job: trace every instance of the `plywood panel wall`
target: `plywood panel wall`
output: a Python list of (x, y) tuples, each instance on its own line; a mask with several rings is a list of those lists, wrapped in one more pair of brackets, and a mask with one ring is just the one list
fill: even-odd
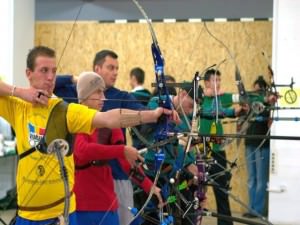
[[(262, 50), (271, 56), (272, 42), (272, 23), (267, 21), (259, 21), (257, 22), (206, 22), (208, 31), (202, 23), (154, 23), (154, 27), (161, 50), (165, 58), (165, 73), (174, 76), (178, 82), (185, 80), (191, 80), (196, 71), (202, 71), (210, 65), (219, 64), (222, 60), (227, 59), (219, 68), (222, 73), (222, 86), (224, 90), (233, 92), (237, 90), (234, 80), (234, 64), (230, 54), (235, 58), (244, 82), (247, 89), (251, 88), (251, 84), (259, 74), (267, 75), (267, 61), (262, 55)], [(70, 74), (77, 75), (83, 71), (92, 70), (92, 62), (96, 52), (103, 49), (113, 49), (119, 56), (119, 73), (116, 87), (130, 91), (129, 82), (129, 72), (132, 67), (141, 66), (146, 72), (146, 81), (145, 86), (150, 89), (150, 84), (154, 81), (153, 62), (150, 49), (151, 39), (147, 24), (132, 23), (120, 24), (89, 22), (77, 22), (72, 30), (73, 23), (65, 22), (36, 22), (36, 45), (44, 45), (54, 48), (57, 52), (57, 58), (59, 59), (58, 74)], [(240, 198), (242, 202), (247, 203), (247, 188), (246, 184), (247, 174), (245, 163), (243, 143), (238, 149), (234, 143), (228, 147), (228, 159), (233, 160), (238, 158), (237, 163), (239, 167), (233, 171), (232, 186), (232, 193)], [(232, 211), (241, 212), (247, 211), (240, 205), (231, 200)], [(209, 190), (208, 208), (215, 208), (213, 196)], [(236, 128), (232, 125), (225, 125), (225, 132), (234, 133)], [(213, 36), (222, 41), (223, 44), (215, 40)], [(228, 47), (227, 51), (224, 45)]]

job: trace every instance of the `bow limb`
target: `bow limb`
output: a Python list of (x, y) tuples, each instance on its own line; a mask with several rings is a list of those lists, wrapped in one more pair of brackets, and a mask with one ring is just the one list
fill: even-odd
[[(142, 7), (137, 0), (131, 0), (136, 6), (146, 20), (148, 25), (152, 40), (151, 49), (154, 63), (154, 67), (156, 78), (159, 102), (159, 106), (169, 109), (173, 109), (171, 100), (169, 96), (168, 90), (166, 84), (164, 73), (164, 59), (160, 49), (158, 43), (152, 24), (146, 13)], [(139, 211), (134, 217), (132, 221), (140, 215), (147, 205), (151, 198), (154, 193), (154, 189), (156, 185), (161, 172), (162, 166), (164, 159), (164, 153), (163, 149), (157, 148), (157, 153), (155, 154), (157, 169), (154, 181), (147, 199)], [(155, 130), (155, 134), (154, 138), (155, 142), (160, 142), (165, 140), (168, 138), (167, 133), (170, 127), (169, 120), (167, 116), (163, 115), (159, 120)], [(162, 220), (162, 218), (159, 219)]]
[[(265, 60), (267, 63), (267, 67), (269, 75), (269, 81), (270, 81), (269, 85), (270, 91), (271, 93), (275, 93), (275, 95), (278, 95), (279, 93), (277, 90), (274, 78), (274, 73), (272, 67), (269, 62), (269, 60), (267, 54), (263, 51), (262, 50), (262, 55), (263, 55)], [(272, 114), (271, 118), (274, 118), (275, 110), (272, 110), (271, 116)], [(292, 84), (290, 85), (293, 85), (293, 81)], [(278, 114), (278, 111), (277, 112)]]
[(162, 102), (161, 106), (170, 109), (172, 109), (172, 105), (171, 100), (169, 96), (168, 90), (166, 86), (166, 83), (164, 73), (164, 59), (158, 44), (157, 38), (154, 31), (152, 24), (146, 13), (142, 7), (137, 0), (132, 0), (142, 14), (146, 20), (149, 28), (152, 39), (151, 49), (154, 62), (154, 67), (156, 76), (156, 80), (158, 89), (158, 93), (160, 100), (162, 96), (162, 95), (166, 95), (166, 99), (165, 100), (161, 100)]
[[(268, 94), (269, 93), (273, 93), (277, 96), (279, 92), (277, 90), (274, 78), (274, 72), (270, 63), (269, 57), (265, 51), (261, 51), (261, 46), (257, 46), (257, 44), (256, 43), (252, 44), (255, 46), (256, 51), (260, 51), (267, 65), (267, 67), (269, 78), (269, 88), (268, 86), (266, 90), (263, 90), (263, 92), (267, 98)], [(269, 127), (265, 135), (267, 136), (270, 135), (271, 129), (273, 122), (272, 122), (274, 118), (275, 113), (275, 109), (272, 109), (270, 115), (270, 120)], [(262, 139), (262, 140), (252, 153), (255, 154), (263, 145), (266, 141), (268, 139)], [(243, 29), (247, 37), (249, 37), (249, 42), (248, 49), (250, 46), (250, 36), (245, 27), (243, 25)], [(261, 112), (257, 112), (254, 114), (259, 114), (259, 113), (263, 112), (265, 107), (262, 107), (262, 110), (258, 110)], [(254, 107), (253, 105), (252, 108)], [(251, 110), (254, 111), (256, 110)]]
[[(42, 140), (41, 144), (38, 145), (38, 147), (42, 153), (51, 154), (55, 154), (58, 162), (62, 181), (63, 182), (65, 198), (64, 196), (64, 207), (62, 215), (58, 217), (59, 221), (58, 225), (68, 225), (69, 221), (70, 199), (71, 195), (67, 168), (64, 161), (64, 156), (69, 156), (73, 152), (69, 149), (69, 145), (66, 140), (69, 134), (67, 127), (62, 127), (58, 124), (66, 124), (62, 118), (66, 118), (67, 109), (69, 105), (63, 102), (59, 102), (53, 109), (50, 114), (47, 125), (45, 135)], [(45, 153), (45, 148), (47, 148)]]
[(57, 63), (57, 68), (59, 68), (60, 64), (66, 50), (71, 37), (73, 33), (78, 20), (82, 10), (85, 4), (85, 3), (83, 0), (82, 3), (75, 17), (75, 19), (72, 25), (72, 27), (69, 33), (68, 37), (64, 46), (61, 54)]
[[(192, 133), (197, 132), (198, 126), (198, 105), (197, 103), (199, 96), (198, 97), (199, 83), (200, 79), (199, 72), (196, 72), (195, 77), (194, 75), (193, 86), (193, 97), (194, 95), (193, 103), (193, 107), (192, 120), (190, 132)], [(184, 156), (186, 156), (186, 153), (189, 151), (192, 143), (193, 137), (189, 135), (186, 147), (184, 152), (185, 154)], [(185, 160), (185, 157), (184, 158)]]
[(65, 198), (64, 201), (64, 208), (62, 217), (58, 217), (59, 219), (59, 224), (62, 225), (68, 225), (69, 223), (69, 219), (70, 199), (71, 195), (70, 190), (68, 175), (68, 172), (66, 167), (64, 163), (64, 152), (68, 151), (69, 146), (67, 142), (63, 139), (57, 139), (52, 141), (52, 142), (49, 146), (47, 151), (50, 152), (54, 152), (58, 160), (59, 165), (60, 167), (61, 177), (63, 181), (64, 185)]
[[(199, 148), (195, 148), (197, 149), (196, 154), (197, 176), (197, 182), (198, 188), (196, 192), (196, 196), (195, 200), (197, 204), (197, 213), (196, 222), (200, 225), (202, 222), (202, 214), (203, 210), (202, 205), (206, 198), (205, 196), (206, 194), (206, 190), (205, 186), (206, 180), (206, 163), (202, 157)], [(194, 133), (198, 131), (198, 120), (200, 119), (198, 115), (199, 109), (198, 103), (199, 104), (200, 103), (198, 94), (200, 77), (199, 72), (196, 72), (193, 82), (194, 99), (193, 100), (193, 109), (192, 122), (190, 132), (187, 143), (184, 153), (184, 157), (183, 162), (184, 164), (185, 157), (188, 151), (190, 150), (193, 139), (192, 133)]]

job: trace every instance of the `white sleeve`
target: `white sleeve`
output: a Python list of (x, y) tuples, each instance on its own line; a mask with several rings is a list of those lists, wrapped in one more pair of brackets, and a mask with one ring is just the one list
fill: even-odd
[(240, 101), (239, 94), (232, 94), (232, 99), (233, 103), (239, 103)]

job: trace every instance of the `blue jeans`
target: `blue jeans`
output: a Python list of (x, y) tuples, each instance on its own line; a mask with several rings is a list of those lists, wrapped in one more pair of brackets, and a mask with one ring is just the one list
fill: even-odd
[(263, 147), (257, 150), (256, 151), (257, 146), (246, 145), (246, 159), (248, 171), (248, 182), (249, 208), (262, 215), (266, 213), (264, 211), (267, 198), (267, 186), (269, 174), (269, 167), (270, 151), (269, 147)]
[[(17, 216), (15, 225), (42, 225), (55, 224), (56, 221), (57, 223), (57, 218), (44, 220), (40, 221), (34, 221), (22, 218), (22, 217)], [(76, 213), (74, 212), (69, 215), (69, 225), (77, 225)]]
[(119, 219), (117, 211), (76, 211), (77, 215), (77, 221), (78, 225), (119, 225)]

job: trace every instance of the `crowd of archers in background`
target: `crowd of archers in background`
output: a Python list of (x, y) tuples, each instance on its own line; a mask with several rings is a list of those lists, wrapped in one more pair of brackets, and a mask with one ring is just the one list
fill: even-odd
[[(40, 141), (43, 134), (34, 136), (31, 129), (24, 134), (16, 115), (22, 115), (23, 127), (46, 128), (48, 115), (60, 99), (50, 97), (52, 93), (68, 102), (81, 104), (69, 104), (67, 115), (67, 126), (70, 132), (75, 134), (72, 144), (74, 158), (68, 158), (68, 167), (70, 176), (71, 190), (70, 224), (156, 224), (160, 219), (159, 211), (151, 211), (133, 221), (133, 213), (127, 208), (136, 206), (140, 209), (149, 193), (153, 192), (157, 199), (154, 206), (162, 209), (167, 208), (175, 213), (175, 224), (196, 224), (197, 218), (195, 209), (185, 202), (193, 203), (200, 185), (195, 178), (199, 175), (196, 161), (195, 148), (185, 153), (185, 139), (174, 139), (163, 146), (165, 156), (161, 169), (161, 173), (157, 183), (153, 183), (157, 167), (155, 159), (156, 149), (148, 149), (141, 158), (137, 150), (154, 141), (157, 118), (163, 114), (172, 115), (177, 132), (189, 132), (195, 94), (192, 85), (186, 85), (181, 89), (169, 88), (171, 102), (178, 114), (159, 107), (159, 100), (157, 90), (150, 92), (143, 87), (145, 73), (140, 67), (133, 68), (129, 76), (132, 89), (131, 93), (115, 88), (119, 67), (117, 54), (110, 50), (101, 50), (94, 56), (92, 72), (82, 72), (79, 76), (63, 75), (56, 76), (55, 53), (46, 47), (35, 47), (28, 56), (26, 74), (32, 88), (23, 89), (1, 84), (1, 104), (6, 105), (0, 111), (0, 115), (10, 122), (17, 134), (19, 155)], [(30, 184), (24, 177), (23, 169), (29, 162), (33, 168), (38, 158), (46, 157), (36, 150), (32, 155), (25, 157), (19, 162), (17, 180), (18, 206), (17, 224), (48, 224), (57, 220), (63, 210), (64, 197), (60, 189), (62, 184), (43, 183), (38, 189), (46, 190), (41, 196), (32, 196), (27, 201)], [(203, 88), (199, 88), (197, 95), (201, 97), (200, 121), (198, 127), (200, 134), (223, 134), (222, 119), (228, 117), (233, 118), (242, 115), (249, 108), (238, 104), (240, 99), (238, 94), (226, 93), (221, 90), (221, 72), (211, 68), (203, 74), (204, 83)], [(266, 192), (269, 148), (266, 142), (262, 151), (255, 151), (256, 141), (247, 142), (249, 181), (249, 211), (243, 216), (250, 217), (266, 214)], [(209, 165), (208, 170), (216, 201), (217, 213), (231, 217), (229, 198), (226, 192), (230, 187), (231, 174), (226, 169), (228, 165), (226, 154), (221, 143), (214, 141), (207, 146), (210, 150), (209, 156), (216, 162)], [(248, 133), (259, 132), (264, 134), (268, 126), (268, 112), (263, 112), (265, 120), (261, 122), (252, 121)], [(256, 94), (252, 98), (264, 104), (273, 104), (277, 97), (273, 95)], [(130, 130), (133, 147), (126, 143), (125, 130), (120, 127), (135, 127)], [(265, 89), (267, 85), (261, 76), (254, 83), (254, 88)], [(51, 162), (42, 168), (55, 180), (60, 172), (50, 175)], [(230, 220), (218, 219), (218, 225), (233, 224)], [(171, 192), (179, 198), (173, 203), (168, 196)], [(176, 179), (175, 184), (181, 184), (181, 188), (172, 188), (172, 178)], [(50, 199), (46, 192), (52, 188), (55, 194)], [(166, 76), (168, 82), (176, 82), (172, 76)], [(28, 137), (39, 137), (28, 143)], [(19, 97), (34, 104), (32, 105), (18, 99)], [(184, 219), (181, 212), (188, 212)], [(41, 104), (48, 107), (35, 107)], [(140, 140), (141, 135), (147, 142)], [(214, 119), (217, 112), (219, 119)]]
[[(122, 91), (114, 87), (118, 74), (118, 57), (115, 52), (107, 50), (102, 50), (96, 54), (93, 66), (93, 70), (104, 79), (106, 87), (104, 94), (107, 101), (105, 101), (102, 110), (114, 108), (146, 109), (153, 109), (158, 107), (158, 95), (156, 87), (152, 92), (144, 88), (145, 72), (139, 67), (133, 68), (129, 75), (131, 88), (131, 92)], [(236, 117), (243, 113), (244, 108), (237, 104), (233, 108), (232, 105), (239, 102), (238, 94), (224, 93), (221, 88), (221, 75), (220, 71), (213, 69), (209, 69), (203, 74), (204, 84), (204, 89), (200, 88), (198, 94), (201, 98), (202, 119), (199, 128), (200, 133), (205, 134), (209, 134), (213, 133), (222, 134), (223, 130), (221, 120), (216, 121), (213, 115), (216, 110), (216, 105), (219, 105), (220, 118), (231, 117)], [(197, 187), (193, 179), (197, 174), (197, 168), (195, 162), (195, 156), (191, 150), (186, 158), (184, 155), (184, 144), (175, 141), (163, 147), (166, 149), (166, 156), (163, 166), (163, 172), (157, 186), (163, 188), (170, 178), (174, 177), (177, 171), (183, 166), (184, 172), (181, 179), (188, 181), (188, 187), (181, 191), (184, 197), (187, 201), (192, 202), (194, 198)], [(259, 156), (262, 151), (247, 150), (248, 160), (248, 167), (254, 168), (249, 176), (249, 211), (244, 214), (245, 217), (256, 217), (257, 214), (266, 215), (266, 191), (268, 168), (268, 158)], [(223, 172), (227, 167), (226, 152), (216, 142), (211, 145), (211, 157), (216, 159), (217, 163), (210, 166), (209, 173), (216, 183), (213, 187), (216, 199), (218, 213), (230, 216), (231, 214), (228, 196), (221, 188), (228, 190), (230, 181), (230, 173)], [(114, 179), (115, 188), (119, 201), (119, 215), (121, 224), (128, 224), (132, 217), (127, 206), (135, 204), (139, 208), (143, 203), (147, 195), (137, 190), (135, 196), (135, 201), (133, 201), (133, 195), (131, 183), (128, 179), (128, 175), (124, 174), (115, 163), (110, 162)], [(191, 85), (186, 85), (184, 88), (177, 90), (173, 87), (169, 87), (168, 90), (174, 107), (182, 118), (181, 119), (182, 123), (176, 127), (181, 131), (188, 131), (193, 107), (194, 92)], [(133, 146), (138, 149), (145, 147), (145, 142), (139, 139), (144, 139), (147, 143), (151, 143), (154, 138), (156, 124), (149, 124), (130, 129), (130, 133)], [(68, 97), (67, 93), (72, 95), (76, 81), (73, 76), (57, 76), (57, 87), (54, 92), (59, 96), (64, 97)], [(153, 180), (155, 175), (155, 162), (154, 158), (155, 152), (150, 150), (145, 155), (146, 175)], [(258, 122), (252, 121), (248, 132), (251, 133), (255, 130), (257, 134), (266, 134), (266, 129), (268, 129), (267, 119), (262, 122)], [(254, 99), (266, 104), (273, 103), (277, 97), (271, 96), (267, 99), (265, 95), (255, 95)], [(267, 86), (261, 75), (254, 83), (255, 90), (266, 90)], [(186, 221), (190, 223), (196, 220), (194, 212), (189, 212), (190, 216), (178, 223)], [(166, 75), (166, 82), (176, 82), (174, 77)], [(233, 222), (219, 219), (218, 224), (231, 224)], [(261, 140), (254, 140), (246, 146), (256, 145)], [(216, 104), (215, 89), (219, 97)], [(157, 219), (157, 214), (153, 212), (151, 216)], [(267, 155), (269, 151), (267, 147), (263, 151)], [(264, 112), (264, 116), (268, 119), (268, 112)], [(147, 224), (152, 222), (146, 220), (142, 223)], [(262, 197), (256, 198), (258, 192)], [(185, 210), (184, 203), (181, 210)], [(266, 141), (264, 146), (269, 146)], [(128, 185), (124, 188), (124, 182)], [(255, 164), (261, 165), (258, 168)], [(252, 157), (256, 157), (255, 161)]]

